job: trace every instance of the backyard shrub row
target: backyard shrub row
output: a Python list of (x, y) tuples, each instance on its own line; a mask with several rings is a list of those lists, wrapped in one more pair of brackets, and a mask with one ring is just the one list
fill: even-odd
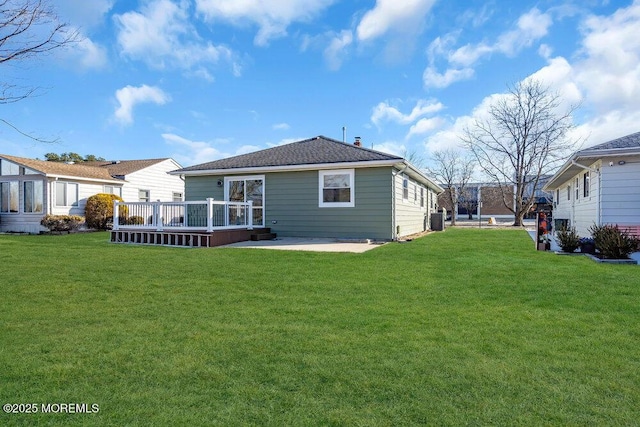
[(588, 229), (592, 237), (580, 237), (577, 233), (574, 227), (563, 227), (556, 231), (556, 236), (561, 249), (565, 252), (575, 252), (579, 247), (582, 253), (596, 253), (604, 259), (624, 259), (628, 258), (630, 254), (638, 250), (640, 244), (640, 240), (626, 231), (621, 229), (616, 225), (594, 225)]

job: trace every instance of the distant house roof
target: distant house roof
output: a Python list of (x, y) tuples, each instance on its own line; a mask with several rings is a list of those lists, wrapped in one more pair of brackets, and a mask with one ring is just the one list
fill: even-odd
[(594, 163), (595, 160), (607, 157), (640, 155), (640, 131), (632, 134), (608, 141), (604, 143), (576, 151), (546, 184), (542, 190), (549, 191), (554, 190), (560, 187), (569, 179), (581, 171), (587, 170), (589, 165)]
[(0, 155), (1, 157), (48, 176), (60, 177), (79, 178), (115, 182), (122, 184), (126, 176), (130, 174), (169, 159), (169, 158), (134, 160), (110, 161), (97, 161), (77, 163), (69, 163), (38, 160), (6, 155)]
[(123, 181), (112, 177), (107, 169), (81, 164), (71, 164), (60, 162), (55, 162), (38, 160), (7, 155), (0, 155), (0, 157), (48, 176), (70, 178), (79, 178), (87, 180), (93, 180), (114, 182), (123, 183)]
[(231, 173), (250, 173), (318, 169), (329, 169), (333, 167), (355, 167), (404, 165), (408, 174), (428, 184), (438, 192), (443, 191), (441, 187), (401, 157), (346, 143), (323, 136), (318, 136), (313, 138), (303, 140), (250, 153), (227, 158), (188, 167), (171, 172), (171, 174), (192, 175), (207, 175)]
[(105, 161), (100, 161), (86, 162), (85, 164), (89, 166), (99, 167), (108, 170), (109, 174), (114, 177), (122, 177), (170, 159), (166, 158), (159, 158), (157, 159), (129, 160)]

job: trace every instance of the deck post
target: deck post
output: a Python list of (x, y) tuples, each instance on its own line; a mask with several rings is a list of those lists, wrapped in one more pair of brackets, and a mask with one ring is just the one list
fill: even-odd
[(153, 202), (153, 216), (157, 231), (163, 231), (163, 220), (160, 215), (161, 213), (161, 202), (157, 201), (159, 202)]
[(114, 230), (118, 230), (119, 228), (119, 207), (118, 203), (119, 203), (116, 199), (112, 202), (114, 203), (113, 212), (113, 221), (112, 229)]
[(213, 203), (214, 199), (212, 198), (208, 198), (206, 199), (207, 203), (207, 232), (213, 232), (213, 218), (214, 210)]
[(248, 203), (247, 210), (248, 219), (247, 220), (247, 226), (249, 230), (252, 230), (253, 228), (253, 201), (249, 200), (251, 201), (246, 202)]

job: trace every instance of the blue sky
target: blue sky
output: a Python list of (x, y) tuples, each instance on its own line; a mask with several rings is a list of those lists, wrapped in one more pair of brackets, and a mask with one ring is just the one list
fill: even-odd
[(365, 146), (394, 154), (413, 153), (428, 160), (431, 151), (457, 145), (459, 131), (476, 116), (482, 115), (491, 99), (505, 92), (508, 85), (533, 76), (560, 93), (567, 104), (581, 103), (574, 118), (576, 127), (573, 137), (586, 139), (586, 147), (640, 130), (640, 1), (576, 1), (314, 0), (52, 0), (61, 18), (79, 31), (83, 39), (69, 49), (36, 59), (3, 66), (3, 80), (40, 87), (37, 95), (13, 104), (0, 105), (0, 117), (34, 136), (60, 140), (55, 144), (36, 143), (0, 123), (0, 153), (37, 158), (48, 152), (74, 152), (118, 159), (171, 157), (186, 166), (321, 135), (342, 140), (344, 125), (349, 143), (359, 135)]

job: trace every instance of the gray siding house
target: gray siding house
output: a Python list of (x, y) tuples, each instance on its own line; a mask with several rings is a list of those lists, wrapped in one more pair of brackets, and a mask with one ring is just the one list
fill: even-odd
[(354, 145), (321, 136), (251, 153), (188, 167), (171, 172), (185, 178), (185, 201), (195, 201), (210, 198), (222, 201), (253, 202), (253, 226), (268, 227), (280, 237), (320, 237), (392, 240), (429, 229), (429, 215), (437, 210), (437, 196), (443, 189), (403, 158), (361, 147), (358, 139)]

